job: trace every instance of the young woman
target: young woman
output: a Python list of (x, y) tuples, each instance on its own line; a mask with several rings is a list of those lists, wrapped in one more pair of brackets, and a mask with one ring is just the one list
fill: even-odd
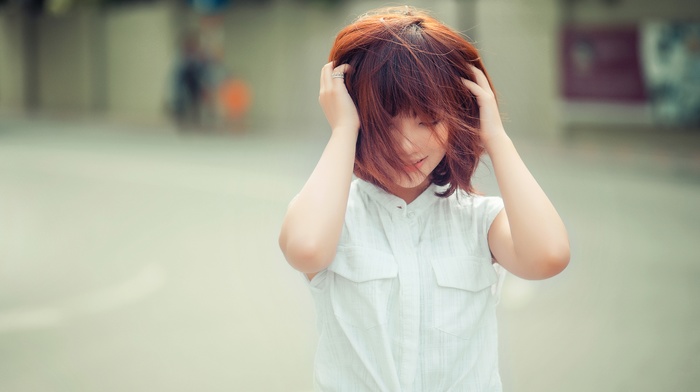
[[(290, 265), (306, 275), (316, 304), (320, 336), (315, 360), (314, 385), (320, 391), (500, 391), (495, 310), (500, 279), (499, 266), (524, 279), (542, 279), (557, 275), (569, 262), (569, 240), (562, 220), (519, 156), (504, 129), (492, 87), (476, 49), (460, 35), (420, 10), (403, 7), (377, 10), (362, 16), (338, 34), (327, 64), (322, 68), (319, 100), (331, 128), (331, 137), (315, 169), (298, 195), (290, 202), (280, 235), (279, 244)], [(489, 154), (502, 197), (477, 196), (470, 179), (483, 153)]]

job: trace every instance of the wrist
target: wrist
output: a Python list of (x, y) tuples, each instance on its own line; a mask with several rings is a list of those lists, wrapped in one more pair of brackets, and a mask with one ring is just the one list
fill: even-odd
[(501, 146), (508, 145), (512, 145), (512, 141), (506, 133), (502, 128), (499, 132), (495, 132), (487, 136), (482, 135), (482, 143), (488, 155), (490, 155), (494, 152)]
[(337, 136), (341, 135), (346, 136), (352, 138), (356, 140), (359, 134), (359, 128), (351, 125), (340, 125), (332, 128), (331, 132), (333, 136)]

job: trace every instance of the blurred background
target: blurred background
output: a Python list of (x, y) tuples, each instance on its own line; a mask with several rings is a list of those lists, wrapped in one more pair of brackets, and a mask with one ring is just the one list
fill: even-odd
[[(287, 265), (276, 244), (279, 227), (287, 204), (311, 172), (327, 140), (329, 131), (317, 102), (319, 73), (338, 30), (369, 9), (398, 3), (344, 0), (0, 0), (0, 391), (310, 391), (316, 336), (314, 307), (302, 276)], [(697, 391), (700, 384), (700, 245), (700, 3), (694, 0), (419, 0), (408, 4), (426, 9), (476, 42), (498, 93), (505, 124), (520, 153), (567, 223), (572, 241), (572, 262), (565, 272), (547, 281), (531, 282), (508, 277), (499, 309), (502, 377), (506, 391)], [(474, 181), (485, 194), (499, 194), (487, 159)]]

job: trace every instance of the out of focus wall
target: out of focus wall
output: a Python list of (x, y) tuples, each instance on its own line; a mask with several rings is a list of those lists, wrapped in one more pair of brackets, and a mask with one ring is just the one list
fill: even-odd
[(24, 46), (24, 39), (25, 26), (26, 21), (19, 12), (12, 12), (8, 11), (0, 13), (0, 108), (5, 111), (20, 112), (24, 111), (27, 98), (26, 95), (26, 74), (24, 64), (25, 51)]
[(512, 134), (538, 135), (548, 137), (557, 135), (560, 129), (560, 120), (558, 106), (557, 61), (557, 38), (559, 22), (559, 0), (532, 0), (526, 1), (504, 0), (479, 0), (476, 4), (478, 45), (500, 99), (500, 107), (506, 129)]
[(165, 106), (169, 76), (175, 56), (176, 30), (171, 3), (156, 4), (100, 9), (89, 7), (78, 7), (58, 16), (44, 15), (34, 18), (24, 15), (17, 9), (8, 8), (0, 10), (0, 107), (4, 112), (32, 110), (45, 114), (102, 115), (116, 119), (155, 123), (166, 121)]
[(97, 59), (93, 52), (93, 42), (98, 15), (93, 8), (81, 8), (60, 17), (45, 15), (38, 20), (37, 25), (38, 29), (36, 57), (30, 57), (27, 61), (36, 61), (37, 71), (37, 105), (43, 112), (67, 114), (81, 114), (94, 110), (96, 102), (95, 95), (96, 88), (94, 75), (96, 71)]
[(148, 4), (112, 9), (105, 16), (104, 25), (105, 29), (106, 65), (105, 79), (107, 92), (106, 99), (107, 116), (149, 122), (163, 122), (166, 117), (165, 106), (169, 77), (175, 56), (175, 48), (177, 36), (173, 26), (174, 10), (168, 3)]

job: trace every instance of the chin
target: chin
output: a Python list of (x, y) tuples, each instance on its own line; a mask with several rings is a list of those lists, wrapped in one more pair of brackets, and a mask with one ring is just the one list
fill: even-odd
[(429, 183), (428, 176), (422, 174), (419, 176), (412, 176), (408, 178), (404, 176), (397, 184), (400, 188), (411, 189), (421, 187), (426, 187)]

